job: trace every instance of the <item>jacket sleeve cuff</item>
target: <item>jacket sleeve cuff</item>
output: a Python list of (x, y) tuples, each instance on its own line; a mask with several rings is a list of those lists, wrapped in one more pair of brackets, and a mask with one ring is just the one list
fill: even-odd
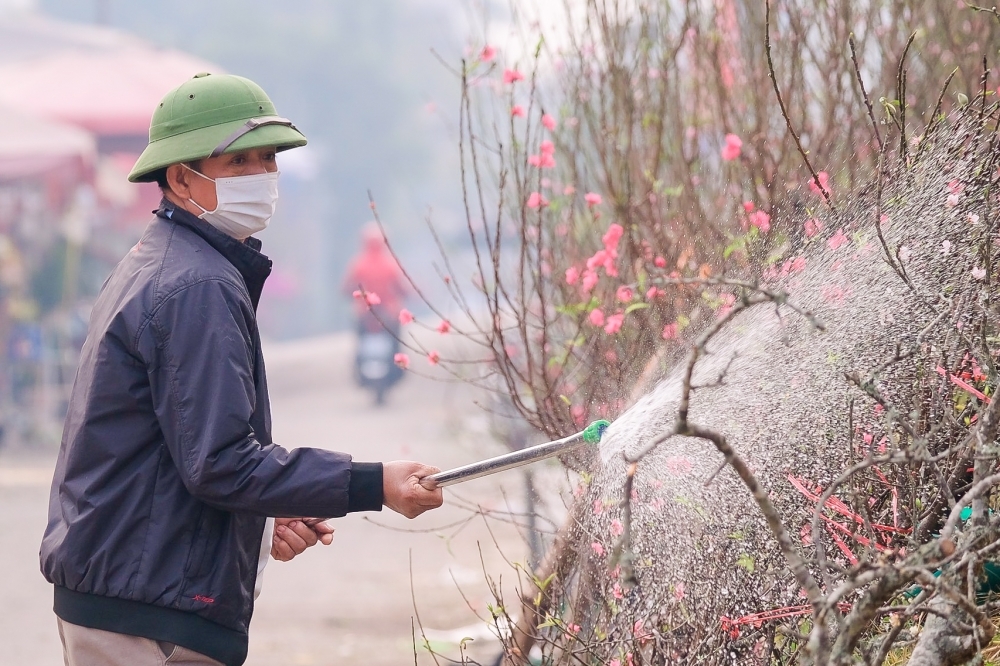
[(348, 493), (348, 503), (347, 512), (372, 511), (380, 511), (383, 503), (383, 463), (366, 463), (352, 462)]

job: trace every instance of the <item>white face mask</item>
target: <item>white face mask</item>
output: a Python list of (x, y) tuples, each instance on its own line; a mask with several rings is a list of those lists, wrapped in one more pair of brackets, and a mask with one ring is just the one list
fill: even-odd
[(279, 171), (251, 175), (212, 179), (186, 165), (181, 165), (194, 173), (215, 183), (217, 198), (217, 207), (211, 211), (207, 210), (192, 199), (187, 199), (203, 212), (199, 217), (226, 234), (241, 241), (265, 229), (274, 213), (278, 196), (277, 184)]

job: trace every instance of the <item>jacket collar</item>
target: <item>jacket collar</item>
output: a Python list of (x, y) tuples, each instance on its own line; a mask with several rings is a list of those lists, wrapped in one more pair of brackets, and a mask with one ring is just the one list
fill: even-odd
[(158, 209), (154, 211), (157, 216), (189, 228), (204, 239), (236, 268), (243, 278), (254, 308), (256, 311), (264, 284), (272, 269), (272, 261), (260, 251), (263, 243), (259, 240), (250, 236), (245, 242), (241, 242), (224, 233), (165, 198), (163, 198)]

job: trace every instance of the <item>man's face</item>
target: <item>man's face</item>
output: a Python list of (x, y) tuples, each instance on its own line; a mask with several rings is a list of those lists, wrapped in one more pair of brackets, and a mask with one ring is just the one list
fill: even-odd
[(167, 168), (167, 177), (170, 191), (166, 196), (197, 216), (203, 212), (189, 202), (189, 198), (193, 200), (206, 210), (213, 211), (217, 206), (217, 198), (214, 180), (220, 178), (262, 174), (277, 171), (276, 152), (275, 147), (264, 147), (229, 153), (216, 157), (210, 157), (191, 164), (190, 167), (208, 178), (204, 178), (178, 163)]

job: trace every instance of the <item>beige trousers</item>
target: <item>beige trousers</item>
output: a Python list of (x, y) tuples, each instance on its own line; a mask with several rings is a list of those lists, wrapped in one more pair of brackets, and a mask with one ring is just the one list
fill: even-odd
[(220, 662), (181, 646), (145, 638), (78, 626), (57, 618), (59, 633), (63, 645), (65, 666), (224, 666)]

